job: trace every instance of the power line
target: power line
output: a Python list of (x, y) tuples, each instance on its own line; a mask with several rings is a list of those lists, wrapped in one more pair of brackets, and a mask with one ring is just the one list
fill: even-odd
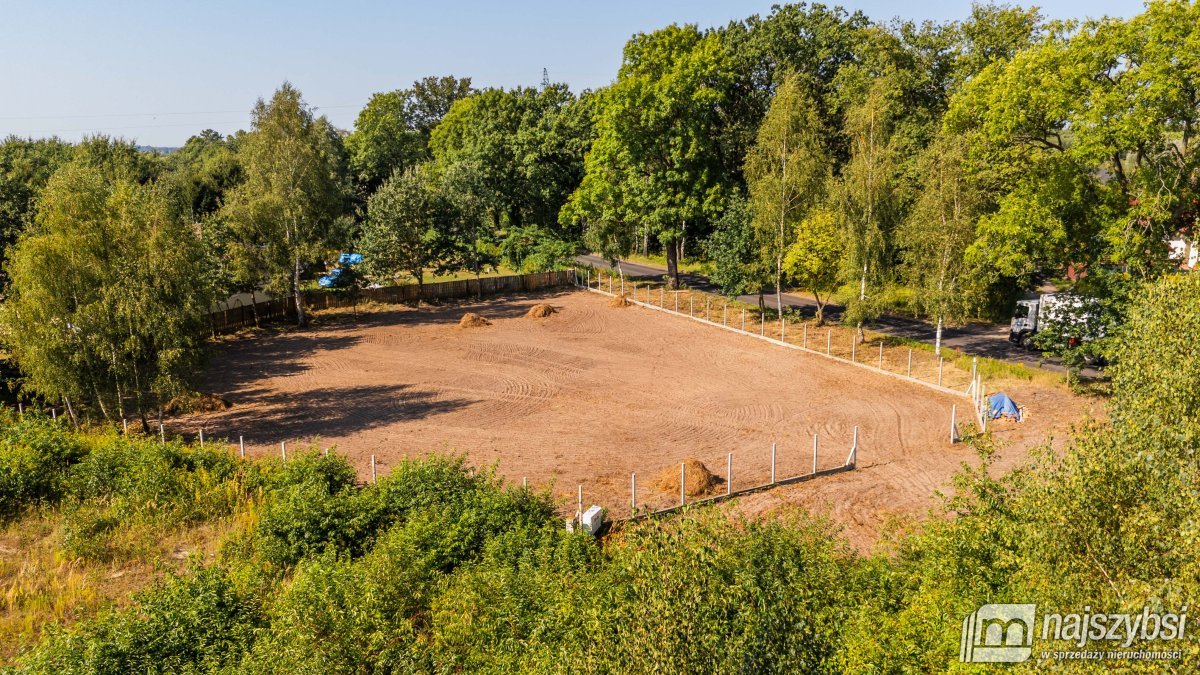
[[(192, 115), (202, 115), (248, 113), (247, 109), (239, 110), (205, 111), (164, 112), (142, 113), (109, 113), (39, 116), (8, 116), (0, 117), (0, 121), (29, 120), (47, 120), (70, 119), (127, 117), (146, 117)], [(347, 104), (345, 105), (311, 106), (315, 110), (350, 108), (360, 107), (359, 105)]]

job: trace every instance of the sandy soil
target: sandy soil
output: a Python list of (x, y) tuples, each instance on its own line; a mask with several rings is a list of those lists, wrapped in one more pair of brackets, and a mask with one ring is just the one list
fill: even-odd
[[(964, 419), (965, 399), (643, 308), (610, 308), (607, 297), (583, 292), (566, 292), (430, 308), (389, 308), (360, 316), (329, 318), (314, 327), (227, 341), (216, 354), (203, 388), (232, 402), (231, 410), (174, 421), (175, 429), (195, 433), (202, 424), (209, 438), (245, 436), (248, 453), (277, 454), (281, 440), (292, 446), (311, 441), (349, 456), (364, 477), (369, 475), (369, 455), (376, 454), (381, 474), (403, 457), (435, 452), (463, 452), (477, 465), (495, 465), (510, 481), (548, 484), (573, 503), (577, 484), (583, 487), (586, 502), (602, 504), (617, 514), (628, 512), (631, 471), (638, 474), (639, 505), (670, 505), (679, 495), (654, 488), (652, 477), (692, 456), (724, 479), (727, 453), (733, 452), (733, 488), (762, 484), (769, 479), (771, 443), (777, 443), (777, 476), (782, 478), (812, 471), (813, 434), (820, 438), (819, 467), (830, 468), (844, 463), (855, 425), (860, 428), (859, 470), (742, 498), (740, 506), (753, 514), (793, 503), (831, 515), (860, 549), (875, 539), (880, 523), (891, 514), (923, 514), (962, 463), (977, 461), (969, 447), (947, 443), (950, 408), (956, 402)], [(999, 470), (1024, 459), (1026, 450), (1079, 417), (1080, 405), (1065, 391), (1026, 384), (1008, 392), (1030, 411), (1028, 423), (997, 427)], [(537, 302), (549, 302), (559, 311), (542, 320), (523, 317)], [(469, 310), (493, 322), (488, 326), (459, 328), (459, 319)]]

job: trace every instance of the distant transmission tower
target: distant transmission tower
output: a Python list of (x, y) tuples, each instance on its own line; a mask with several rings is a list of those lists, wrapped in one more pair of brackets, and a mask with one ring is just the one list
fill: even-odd
[(549, 77), (547, 68), (543, 68), (542, 84), (541, 82), (542, 89), (545, 89), (549, 87), (551, 83)]

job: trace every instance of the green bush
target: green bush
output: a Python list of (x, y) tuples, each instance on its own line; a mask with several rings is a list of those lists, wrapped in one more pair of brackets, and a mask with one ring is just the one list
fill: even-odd
[(10, 519), (20, 514), (24, 509), (41, 504), (53, 504), (63, 496), (66, 477), (71, 467), (87, 454), (87, 445), (84, 438), (67, 430), (64, 425), (31, 413), (18, 418), (9, 411), (2, 411), (0, 415), (0, 521)]

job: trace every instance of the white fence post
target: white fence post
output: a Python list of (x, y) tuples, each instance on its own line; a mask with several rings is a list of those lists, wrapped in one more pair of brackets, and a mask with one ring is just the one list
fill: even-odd
[(660, 287), (660, 307), (665, 308), (665, 286)]
[(944, 357), (939, 357), (938, 370), (938, 386), (942, 386), (943, 382), (943, 375)]
[(856, 350), (857, 342), (852, 334), (852, 362), (856, 362)]
[(164, 427), (162, 423), (160, 423), (160, 441), (162, 445), (165, 445), (165, 431)]
[(745, 308), (742, 308), (741, 315), (741, 328), (742, 332), (745, 332)]
[(711, 323), (711, 298), (706, 298), (705, 309), (706, 311), (705, 320)]
[(827, 349), (826, 351), (827, 355), (831, 355), (831, 328), (827, 330)]
[(731, 494), (732, 488), (732, 453), (728, 453), (727, 458), (727, 490), (726, 492), (727, 496)]
[(913, 351), (911, 347), (908, 351), (908, 359), (907, 372), (907, 376), (911, 378), (912, 376), (912, 355)]
[(765, 336), (765, 311), (760, 314), (760, 336)]
[(727, 326), (727, 312), (728, 306), (726, 302), (723, 306), (723, 311), (722, 316), (723, 322), (723, 326)]
[(128, 432), (127, 419), (124, 418), (122, 419), (123, 433), (128, 436)]
[(773, 486), (776, 482), (776, 443), (774, 441), (771, 448), (771, 464), (770, 481)]
[(286, 443), (285, 441), (281, 441), (281, 454), (282, 458), (285, 463), (287, 458), (286, 451)]
[(689, 317), (694, 317), (694, 299), (689, 294)]
[(808, 325), (806, 321), (803, 325), (803, 348), (807, 350), (807, 343)]
[(786, 320), (781, 310), (780, 314), (781, 332), (781, 341), (786, 341)]
[(879, 369), (883, 371), (883, 357), (884, 347), (882, 339), (881, 339), (879, 347)]
[(204, 431), (202, 427), (199, 431), (199, 444), (202, 449), (204, 445)]
[(243, 437), (239, 435), (239, 453), (241, 458), (245, 458), (245, 450), (244, 441)]
[(853, 433), (852, 448), (847, 458), (846, 465), (852, 469), (856, 467), (857, 452), (858, 444), (858, 436), (859, 426), (854, 426)]
[(631, 472), (631, 513), (635, 515), (637, 510), (636, 495), (636, 490), (637, 486), (636, 481), (636, 472)]
[(952, 404), (950, 427), (950, 444), (952, 445), (957, 442), (958, 438), (956, 423), (956, 404)]
[(681, 472), (680, 499), (681, 497), (680, 505), (683, 506), (686, 502), (686, 481), (685, 483), (686, 461), (681, 464)]
[(582, 485), (578, 485), (577, 508), (577, 517), (581, 516), (583, 512), (582, 506), (583, 502), (582, 491)]

